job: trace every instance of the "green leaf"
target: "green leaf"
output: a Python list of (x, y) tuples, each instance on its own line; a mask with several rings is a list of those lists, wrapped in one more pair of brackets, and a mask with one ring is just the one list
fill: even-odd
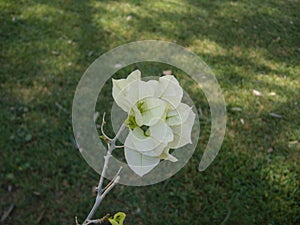
[(110, 218), (108, 219), (111, 224), (114, 225), (123, 225), (124, 219), (125, 221), (126, 214), (123, 212), (119, 212), (117, 213), (112, 217), (114, 218)]

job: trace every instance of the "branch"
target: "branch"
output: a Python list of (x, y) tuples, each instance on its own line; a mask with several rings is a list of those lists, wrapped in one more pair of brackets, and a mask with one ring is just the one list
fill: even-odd
[[(85, 220), (84, 225), (89, 224), (89, 222), (94, 215), (97, 209), (101, 203), (103, 199), (112, 188), (116, 185), (120, 178), (119, 174), (122, 168), (119, 169), (119, 170), (112, 181), (106, 188), (106, 190), (102, 188), (104, 180), (105, 174), (106, 176), (106, 171), (108, 167), (108, 163), (111, 156), (112, 156), (112, 152), (116, 147), (115, 143), (123, 130), (125, 129), (125, 125), (123, 123), (122, 125), (119, 129), (116, 135), (112, 140), (103, 133), (104, 136), (110, 140), (108, 144), (108, 149), (107, 153), (104, 157), (104, 164), (100, 177), (97, 189), (97, 194), (95, 202), (90, 212)], [(101, 132), (103, 129), (103, 127), (105, 123), (104, 118), (105, 114), (104, 113), (103, 120), (101, 127)], [(104, 192), (102, 191), (105, 190)]]
[(118, 182), (120, 178), (120, 176), (117, 176), (113, 183), (107, 187), (107, 188), (103, 193), (101, 196), (102, 199), (104, 199), (107, 194)]
[(108, 183), (106, 187), (102, 189), (102, 191), (106, 190), (110, 185), (112, 185), (119, 176), (120, 173), (123, 168), (122, 165), (120, 168), (113, 179)]
[(105, 216), (100, 219), (90, 220), (89, 219), (86, 223), (86, 225), (91, 224), (100, 224), (106, 221), (110, 216), (110, 214), (106, 214)]
[(102, 136), (103, 135), (106, 140), (106, 141), (110, 143), (112, 140), (112, 139), (105, 134), (104, 129), (104, 125), (106, 124), (105, 120), (105, 116), (106, 114), (104, 111), (101, 125), (100, 129), (101, 129)]
[(126, 146), (123, 145), (119, 146), (115, 145), (115, 149), (124, 148)]

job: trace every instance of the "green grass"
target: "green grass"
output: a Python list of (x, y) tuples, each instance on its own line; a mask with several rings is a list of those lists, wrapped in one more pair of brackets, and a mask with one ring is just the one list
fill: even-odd
[[(94, 200), (91, 187), (97, 184), (98, 176), (87, 164), (74, 146), (71, 119), (71, 106), (77, 83), (88, 66), (99, 56), (114, 47), (136, 40), (156, 39), (175, 42), (195, 52), (211, 67), (219, 81), (227, 104), (228, 118), (226, 136), (220, 153), (210, 167), (204, 172), (198, 172), (197, 167), (208, 139), (210, 130), (209, 107), (200, 89), (181, 78), (181, 83), (187, 87), (197, 106), (201, 106), (205, 117), (201, 119), (201, 135), (197, 150), (189, 163), (177, 174), (165, 182), (146, 187), (130, 187), (119, 185), (108, 196), (98, 211), (99, 218), (108, 212), (124, 211), (127, 215), (126, 224), (186, 225), (193, 224), (236, 224), (240, 225), (259, 224), (300, 224), (300, 164), (300, 74), (300, 31), (299, 0), (281, 1), (277, 0), (227, 1), (168, 0), (164, 1), (149, 0), (113, 1), (80, 0), (52, 1), (22, 0), (18, 1), (0, 0), (0, 109), (0, 215), (14, 203), (14, 208), (4, 224), (73, 224), (75, 214), (82, 220), (87, 214)], [(145, 73), (156, 75), (166, 69), (171, 69), (167, 65), (141, 63), (120, 71), (120, 76), (125, 76), (130, 69), (139, 68)], [(112, 100), (108, 83), (101, 100), (107, 104)], [(253, 88), (263, 93), (263, 97), (255, 96), (252, 92)], [(269, 113), (281, 114), (282, 118), (271, 117)], [(243, 111), (233, 111), (233, 107), (239, 107)]]

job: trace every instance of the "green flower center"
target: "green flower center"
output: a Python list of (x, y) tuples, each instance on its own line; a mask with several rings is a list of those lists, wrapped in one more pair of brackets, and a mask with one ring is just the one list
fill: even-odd
[(125, 124), (128, 125), (131, 130), (132, 130), (136, 127), (138, 126), (135, 120), (135, 117), (133, 115), (129, 115), (127, 119), (125, 120)]
[(137, 103), (137, 107), (141, 114), (143, 114), (144, 110), (144, 101), (140, 101)]

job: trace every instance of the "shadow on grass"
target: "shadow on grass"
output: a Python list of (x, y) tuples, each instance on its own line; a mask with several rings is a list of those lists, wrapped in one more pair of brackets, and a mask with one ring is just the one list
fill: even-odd
[[(269, 52), (268, 57), (279, 62), (283, 62), (295, 64), (299, 61), (300, 53), (297, 45), (298, 39), (295, 33), (300, 29), (297, 5), (297, 1), (291, 1), (288, 3), (277, 1), (258, 1), (249, 3), (246, 1), (202, 1), (186, 0), (185, 11), (177, 12), (173, 12), (167, 8), (148, 8), (145, 13), (133, 14), (137, 18), (133, 25), (139, 32), (159, 33), (163, 37), (168, 38), (186, 46), (193, 44), (194, 39), (208, 39), (227, 49), (238, 46), (244, 50), (260, 48), (265, 49)], [(177, 5), (178, 9), (184, 5)], [(171, 24), (166, 26), (163, 24)]]
[[(1, 60), (5, 62), (1, 68), (1, 84), (4, 90), (1, 94), (1, 122), (6, 121), (0, 127), (4, 134), (1, 138), (1, 149), (0, 154), (2, 163), (1, 170), (1, 194), (2, 198), (1, 211), (5, 208), (7, 203), (18, 201), (14, 211), (15, 216), (8, 218), (6, 222), (23, 223), (25, 218), (27, 223), (36, 224), (39, 216), (43, 222), (69, 224), (76, 214), (81, 217), (85, 216), (92, 202), (90, 198), (84, 203), (80, 199), (76, 205), (70, 206), (69, 203), (82, 197), (80, 193), (90, 193), (90, 187), (94, 186), (94, 181), (83, 179), (90, 170), (75, 149), (71, 141), (73, 136), (71, 124), (71, 107), (76, 85), (87, 66), (92, 62), (94, 57), (90, 51), (96, 48), (100, 52), (104, 50), (102, 44), (106, 34), (99, 26), (95, 27), (92, 18), (95, 11), (90, 5), (90, 1), (39, 1), (19, 4), (16, 11), (12, 9), (0, 13), (3, 20), (1, 27)], [(7, 193), (7, 186), (11, 186), (15, 191), (11, 194)], [(23, 11), (29, 13), (24, 15)]]

